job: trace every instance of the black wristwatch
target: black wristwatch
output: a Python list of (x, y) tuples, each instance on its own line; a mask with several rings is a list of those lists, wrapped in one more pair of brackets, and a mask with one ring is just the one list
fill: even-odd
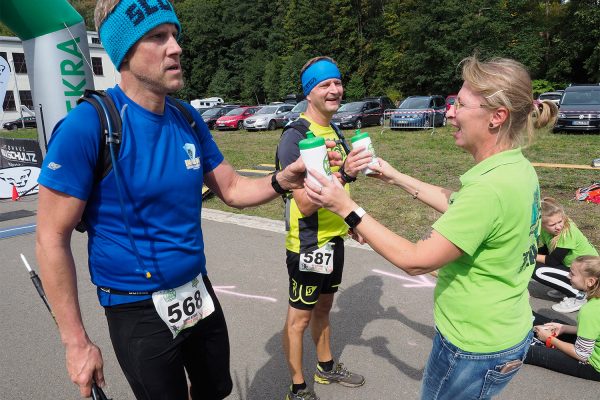
[(339, 171), (342, 178), (347, 183), (351, 183), (357, 180), (357, 178), (349, 175), (345, 172), (344, 167), (345, 164), (344, 164), (340, 167)]
[(287, 194), (289, 191), (286, 190), (281, 187), (276, 178), (276, 177), (279, 172), (280, 171), (277, 171), (272, 174), (271, 183), (272, 187), (277, 194), (283, 195)]
[(362, 217), (366, 214), (366, 212), (363, 208), (359, 207), (353, 211), (348, 214), (344, 219), (346, 223), (350, 228), (354, 228), (362, 221)]

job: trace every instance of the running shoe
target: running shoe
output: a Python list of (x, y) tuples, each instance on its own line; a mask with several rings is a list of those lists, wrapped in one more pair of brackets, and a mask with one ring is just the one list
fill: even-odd
[(338, 383), (347, 387), (357, 387), (363, 385), (365, 381), (364, 377), (358, 374), (350, 372), (344, 367), (342, 363), (337, 363), (331, 371), (324, 371), (317, 363), (317, 368), (314, 377), (314, 382), (322, 384)]
[(550, 290), (546, 293), (548, 297), (556, 299), (561, 299), (565, 297), (563, 293), (557, 290), (551, 289), (553, 290)]
[(587, 301), (587, 299), (578, 299), (574, 297), (564, 297), (561, 302), (553, 305), (552, 308), (555, 311), (563, 313), (569, 313), (578, 311)]
[(308, 388), (298, 391), (298, 393), (293, 393), (291, 387), (290, 388), (285, 398), (285, 400), (319, 400), (319, 398), (314, 391), (313, 391)]

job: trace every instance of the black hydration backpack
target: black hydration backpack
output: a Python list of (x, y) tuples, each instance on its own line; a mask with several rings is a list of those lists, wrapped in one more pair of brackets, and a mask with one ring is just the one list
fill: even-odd
[[(98, 114), (100, 122), (101, 134), (99, 138), (99, 151), (94, 173), (94, 186), (98, 184), (105, 177), (106, 177), (113, 167), (110, 146), (111, 142), (115, 153), (115, 157), (118, 158), (122, 136), (122, 121), (118, 111), (112, 98), (103, 91), (89, 90), (88, 88), (77, 102), (78, 103), (86, 102), (92, 105)], [(175, 107), (181, 112), (189, 124), (192, 130), (196, 133), (196, 123), (190, 111), (177, 99), (167, 96), (166, 102)], [(85, 232), (87, 229), (84, 222), (80, 221), (75, 229), (80, 232)]]

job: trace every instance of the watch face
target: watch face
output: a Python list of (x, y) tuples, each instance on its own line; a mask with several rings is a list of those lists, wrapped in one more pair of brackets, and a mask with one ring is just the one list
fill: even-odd
[(356, 227), (361, 220), (361, 216), (360, 218), (353, 210), (345, 219), (346, 224), (351, 228), (352, 228)]

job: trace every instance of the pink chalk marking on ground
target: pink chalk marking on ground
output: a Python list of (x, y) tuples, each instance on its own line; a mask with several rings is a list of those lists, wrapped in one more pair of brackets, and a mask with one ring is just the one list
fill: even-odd
[(435, 283), (432, 282), (427, 278), (423, 275), (413, 276), (395, 274), (383, 271), (377, 269), (373, 269), (372, 271), (379, 274), (395, 278), (401, 280), (406, 281), (411, 283), (403, 284), (403, 287), (411, 288), (414, 287), (420, 288), (425, 287), (435, 287)]
[(247, 298), (251, 298), (261, 300), (272, 302), (277, 302), (277, 299), (271, 297), (265, 296), (254, 295), (239, 293), (226, 289), (234, 289), (237, 287), (233, 286), (212, 286), (216, 293), (217, 292), (234, 295), (235, 296)]

